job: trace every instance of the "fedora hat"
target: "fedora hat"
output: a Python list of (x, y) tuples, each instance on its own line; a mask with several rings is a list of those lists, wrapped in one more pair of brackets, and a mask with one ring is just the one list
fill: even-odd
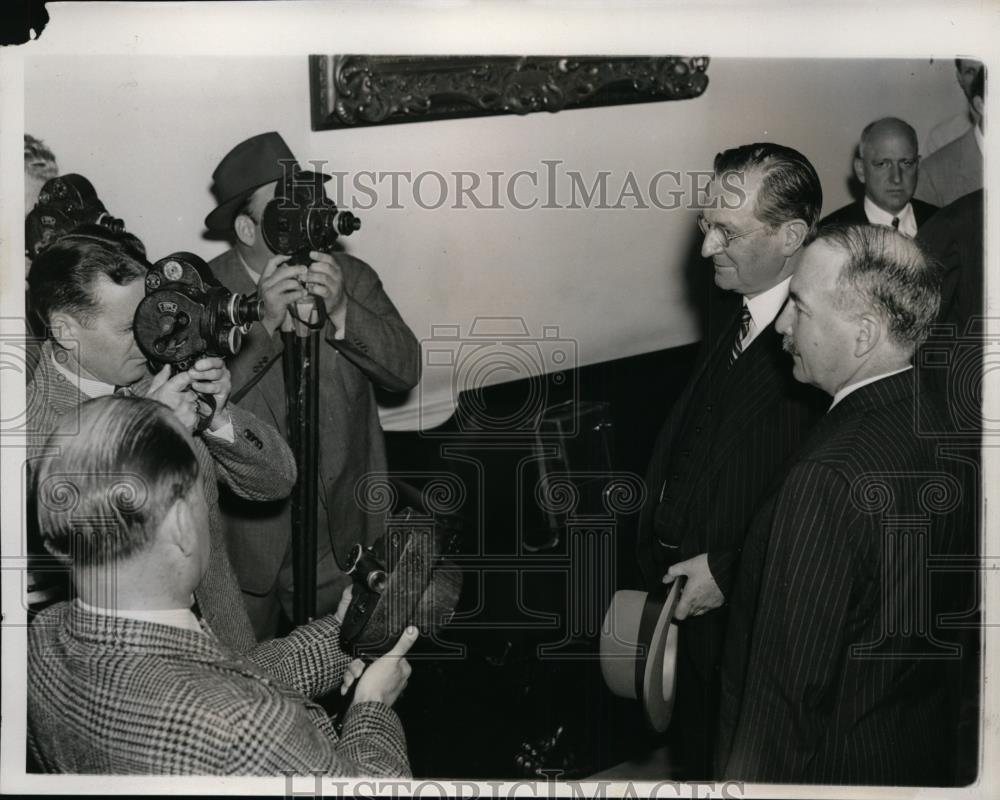
[[(235, 146), (222, 160), (213, 173), (212, 191), (219, 205), (205, 217), (205, 225), (210, 231), (227, 232), (231, 229), (236, 212), (256, 188), (281, 179), (285, 176), (282, 162), (294, 162), (296, 174), (304, 181), (314, 180), (316, 173), (299, 169), (296, 158), (280, 135), (273, 131), (254, 136)], [(331, 176), (318, 172), (325, 183)]]
[(651, 729), (659, 733), (668, 727), (673, 709), (678, 628), (672, 619), (686, 579), (680, 577), (668, 586), (659, 587), (653, 591), (620, 590), (615, 593), (605, 615), (600, 640), (600, 659), (603, 678), (610, 691), (617, 696), (639, 701), (644, 718)]

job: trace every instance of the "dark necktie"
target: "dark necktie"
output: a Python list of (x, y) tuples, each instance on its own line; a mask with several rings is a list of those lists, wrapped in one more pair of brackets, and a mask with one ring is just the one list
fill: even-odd
[(900, 222), (900, 221), (899, 217), (894, 216), (891, 222), (891, 225), (893, 229), (898, 230)]
[(731, 368), (739, 356), (742, 352), (743, 346), (743, 340), (749, 332), (752, 317), (748, 306), (744, 303), (742, 307), (739, 327), (730, 352), (729, 365)]

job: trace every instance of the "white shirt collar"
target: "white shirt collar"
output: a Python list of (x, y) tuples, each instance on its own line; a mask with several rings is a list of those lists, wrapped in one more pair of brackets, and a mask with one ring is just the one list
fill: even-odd
[(240, 253), (237, 250), (236, 253), (250, 278), (255, 286), (259, 283), (262, 274), (256, 271), (251, 267), (249, 265)]
[(882, 374), (862, 380), (841, 389), (834, 395), (829, 411), (847, 396), (862, 387), (875, 382), (912, 369), (911, 364), (894, 371)]
[(56, 370), (64, 376), (83, 395), (89, 398), (95, 398), (112, 395), (116, 392), (114, 385), (83, 377), (78, 373), (74, 373), (58, 362), (55, 351), (53, 351), (52, 362)]
[(742, 342), (742, 349), (745, 350), (757, 337), (761, 332), (777, 318), (788, 297), (791, 275), (779, 284), (751, 298), (744, 297), (743, 304), (750, 310), (752, 321), (747, 335)]
[(201, 633), (204, 631), (190, 608), (147, 610), (118, 609), (93, 606), (76, 597), (75, 601), (83, 609), (89, 613), (113, 617), (117, 617), (170, 626)]
[(973, 124), (973, 128), (975, 140), (981, 154), (984, 153), (984, 146), (983, 133), (978, 124)]
[(898, 231), (911, 238), (915, 237), (917, 233), (917, 224), (912, 206), (909, 202), (899, 213), (895, 215), (883, 209), (875, 203), (866, 195), (864, 199), (864, 208), (866, 216), (871, 224), (882, 225), (891, 227), (893, 218), (898, 216), (899, 220)]

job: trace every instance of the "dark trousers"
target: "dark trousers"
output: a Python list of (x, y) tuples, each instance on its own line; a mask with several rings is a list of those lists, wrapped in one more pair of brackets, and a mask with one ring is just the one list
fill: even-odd
[(677, 768), (676, 777), (681, 780), (702, 780), (715, 779), (713, 761), (718, 729), (721, 691), (720, 678), (721, 651), (727, 614), (723, 608), (701, 616), (687, 619), (680, 624), (680, 635), (678, 643), (677, 676), (673, 714), (668, 734), (671, 756)]

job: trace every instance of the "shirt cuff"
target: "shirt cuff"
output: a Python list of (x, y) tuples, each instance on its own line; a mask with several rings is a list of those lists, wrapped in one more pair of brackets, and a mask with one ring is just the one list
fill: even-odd
[(234, 426), (231, 420), (229, 422), (218, 429), (214, 431), (206, 429), (205, 434), (214, 438), (218, 438), (230, 444), (235, 442)]

